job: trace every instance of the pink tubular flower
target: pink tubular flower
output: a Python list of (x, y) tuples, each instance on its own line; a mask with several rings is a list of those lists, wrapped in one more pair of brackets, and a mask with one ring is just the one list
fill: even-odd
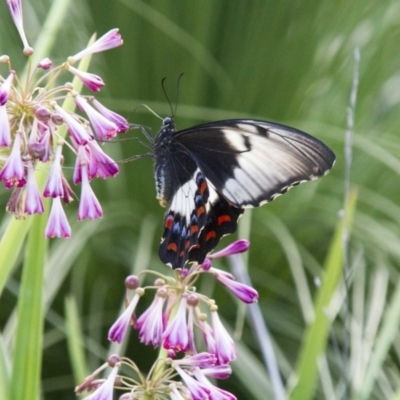
[(131, 322), (133, 313), (140, 298), (140, 296), (136, 293), (126, 309), (112, 326), (108, 333), (108, 340), (116, 342), (121, 343)]
[(3, 83), (0, 87), (0, 106), (4, 106), (6, 103), (8, 99), (12, 83), (15, 75), (15, 71), (11, 71), (10, 73)]
[(52, 202), (52, 205), (49, 217), (45, 231), (45, 236), (48, 238), (60, 237), (67, 238), (71, 238), (71, 229), (66, 216), (63, 206), (62, 206), (60, 197), (55, 197)]
[(250, 245), (250, 242), (246, 240), (242, 239), (241, 239), (232, 243), (223, 249), (215, 253), (211, 254), (208, 255), (207, 258), (211, 259), (224, 257), (235, 254), (241, 253), (247, 251)]
[(188, 347), (189, 343), (188, 331), (186, 321), (186, 314), (187, 300), (186, 296), (182, 296), (180, 303), (175, 316), (168, 324), (163, 335), (163, 341), (164, 339), (163, 347), (166, 349), (172, 349), (176, 351), (186, 351)]
[(188, 389), (189, 390), (193, 400), (197, 400), (210, 399), (210, 393), (211, 393), (210, 389), (205, 386), (205, 385), (199, 382), (193, 378), (181, 368), (179, 366), (175, 366), (176, 371), (178, 372)]
[(11, 138), (10, 127), (7, 114), (6, 106), (4, 105), (5, 106), (0, 106), (0, 147), (9, 147), (11, 143)]
[(101, 206), (92, 189), (90, 185), (88, 175), (87, 166), (85, 163), (82, 167), (82, 180), (81, 195), (78, 212), (78, 220), (80, 221), (84, 219), (93, 219), (102, 218), (103, 214)]
[(25, 34), (23, 26), (22, 5), (21, 0), (7, 0), (8, 5), (10, 10), (10, 12), (18, 31), (24, 46), (24, 54), (27, 56), (32, 54), (34, 50), (30, 47)]
[(29, 161), (27, 167), (28, 175), (26, 187), (26, 195), (24, 211), (25, 213), (30, 215), (33, 214), (43, 214), (44, 210), (43, 204), (36, 181), (32, 161)]
[(200, 368), (196, 368), (192, 371), (197, 380), (206, 388), (210, 391), (210, 393), (208, 398), (214, 400), (236, 400), (236, 397), (232, 394), (213, 385), (211, 383), (206, 377), (202, 370)]
[(147, 345), (151, 344), (155, 347), (158, 347), (162, 341), (162, 337), (164, 329), (164, 321), (162, 316), (162, 312), (163, 306), (165, 302), (165, 296), (159, 296), (157, 293), (150, 307), (137, 319), (135, 326), (136, 329), (139, 329), (139, 337), (141, 342)]
[(233, 275), (219, 269), (211, 268), (210, 271), (213, 275), (239, 299), (245, 303), (249, 304), (257, 302), (259, 296), (257, 291), (251, 287), (236, 281), (234, 279)]
[(62, 108), (56, 104), (54, 107), (57, 112), (61, 115), (68, 127), (69, 132), (74, 140), (78, 145), (85, 145), (88, 141), (92, 140), (92, 136), (90, 136), (88, 132), (78, 121)]
[(89, 151), (89, 178), (92, 179), (96, 177), (99, 177), (103, 179), (114, 176), (119, 173), (119, 168), (115, 161), (105, 154), (99, 145), (96, 141), (91, 141), (87, 143), (87, 147)]
[(97, 40), (91, 45), (85, 49), (78, 53), (68, 59), (71, 63), (75, 62), (88, 55), (95, 53), (100, 52), (117, 47), (123, 44), (123, 41), (119, 33), (119, 29), (116, 28), (111, 30), (105, 34)]
[(199, 318), (198, 321), (199, 328), (200, 328), (203, 339), (207, 347), (208, 352), (212, 354), (216, 354), (216, 345), (212, 329), (205, 319), (204, 322), (202, 318)]
[(191, 368), (195, 367), (204, 368), (210, 368), (215, 366), (217, 360), (215, 355), (205, 352), (201, 352), (203, 353), (198, 353), (193, 355), (187, 356), (186, 356), (182, 359), (173, 361), (174, 365), (178, 365), (182, 367), (184, 366), (187, 367)]
[(81, 71), (69, 65), (68, 69), (71, 73), (78, 77), (86, 87), (95, 92), (98, 92), (105, 84), (101, 77), (97, 75), (86, 72)]
[(58, 145), (52, 165), (50, 171), (46, 185), (43, 193), (44, 197), (62, 197), (64, 193), (63, 189), (62, 180), (61, 158), (62, 156), (62, 146)]
[(86, 397), (85, 398), (84, 400), (112, 400), (113, 398), (113, 389), (115, 380), (117, 376), (117, 373), (119, 368), (118, 366), (114, 366), (110, 374), (107, 379), (103, 382), (103, 384), (96, 389), (93, 393)]
[(6, 188), (10, 188), (14, 186), (20, 187), (24, 186), (26, 182), (25, 175), (25, 171), (21, 157), (21, 135), (18, 131), (15, 136), (14, 143), (12, 150), (8, 158), (0, 172), (0, 179), (4, 184)]
[(233, 340), (230, 336), (221, 322), (217, 311), (211, 311), (211, 316), (213, 331), (213, 336), (215, 340), (216, 347), (216, 351), (215, 355), (217, 356), (218, 362), (219, 365), (228, 363), (236, 359), (236, 351), (235, 346)]
[(127, 131), (129, 128), (129, 124), (127, 120), (118, 114), (110, 110), (104, 106), (98, 101), (93, 97), (91, 97), (90, 100), (100, 113), (110, 121), (111, 121), (117, 125), (119, 133), (123, 133)]
[(217, 365), (205, 368), (202, 368), (202, 373), (205, 375), (219, 380), (228, 379), (229, 377), (232, 373), (232, 369), (229, 364), (225, 364), (221, 365)]
[(109, 140), (116, 136), (118, 131), (118, 126), (113, 122), (109, 120), (96, 110), (90, 106), (86, 100), (81, 96), (77, 95), (75, 98), (75, 102), (80, 109), (84, 111), (87, 115), (100, 141)]

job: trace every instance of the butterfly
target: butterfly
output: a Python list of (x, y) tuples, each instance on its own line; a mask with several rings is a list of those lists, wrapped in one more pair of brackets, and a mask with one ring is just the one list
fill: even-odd
[(160, 260), (175, 269), (184, 267), (187, 262), (203, 263), (208, 253), (215, 248), (222, 236), (236, 232), (238, 220), (245, 208), (256, 207), (271, 201), (298, 184), (326, 175), (335, 163), (335, 155), (331, 149), (317, 139), (299, 130), (280, 124), (251, 119), (232, 119), (202, 124), (180, 131), (176, 131), (173, 118), (168, 117), (163, 120), (162, 126), (153, 142), (154, 172), (157, 198), (162, 206), (167, 207), (164, 219), (164, 231), (159, 249)]

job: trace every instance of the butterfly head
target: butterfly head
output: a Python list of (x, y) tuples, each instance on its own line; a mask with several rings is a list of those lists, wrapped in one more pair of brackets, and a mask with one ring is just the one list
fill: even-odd
[(174, 121), (173, 117), (166, 117), (163, 119), (162, 128), (163, 129), (174, 129)]

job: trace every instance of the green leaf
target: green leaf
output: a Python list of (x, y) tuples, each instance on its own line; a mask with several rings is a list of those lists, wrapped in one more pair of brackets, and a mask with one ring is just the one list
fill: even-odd
[(81, 382), (88, 374), (89, 369), (88, 368), (85, 361), (84, 344), (83, 334), (75, 298), (70, 296), (65, 299), (66, 321), (67, 341), (71, 363), (76, 383)]
[(356, 193), (352, 192), (350, 196), (346, 211), (345, 216), (337, 225), (331, 245), (325, 263), (325, 273), (318, 293), (315, 302), (315, 317), (313, 321), (307, 328), (304, 337), (296, 372), (297, 376), (296, 382), (290, 396), (290, 400), (304, 400), (313, 399), (316, 386), (318, 379), (318, 359), (324, 352), (326, 347), (330, 325), (330, 321), (326, 313), (326, 311), (331, 301), (341, 279), (343, 266), (343, 238), (346, 230), (349, 231), (352, 224), (356, 201)]
[(32, 400), (40, 398), (40, 384), (42, 353), (44, 312), (43, 307), (44, 279), (44, 268), (46, 257), (47, 246), (48, 242), (44, 235), (46, 220), (45, 216), (37, 215), (32, 218), (32, 224), (28, 239), (24, 261), (21, 286), (18, 298), (18, 321), (13, 359), (13, 363), (11, 381), (11, 399), (16, 400)]

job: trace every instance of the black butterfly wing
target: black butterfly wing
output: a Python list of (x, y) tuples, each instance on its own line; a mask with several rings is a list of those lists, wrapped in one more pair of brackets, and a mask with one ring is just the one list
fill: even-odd
[(299, 130), (282, 125), (258, 120), (226, 120), (201, 125), (176, 133), (175, 140), (179, 141), (190, 153), (203, 173), (215, 188), (219, 194), (235, 207), (255, 207), (272, 200), (292, 187), (303, 182), (315, 179), (326, 174), (332, 167), (335, 161), (335, 155), (327, 146), (317, 139)]
[(164, 231), (159, 249), (160, 260), (174, 268), (182, 268), (188, 259), (188, 253), (191, 248), (198, 243), (198, 237), (206, 222), (206, 210), (208, 202), (209, 192), (206, 180), (192, 157), (178, 144), (167, 147), (159, 147), (155, 153), (156, 157), (155, 171), (157, 191), (160, 202), (168, 207), (164, 220)]
[(157, 195), (161, 203), (168, 206), (164, 222), (164, 232), (159, 251), (160, 259), (174, 268), (182, 268), (188, 260), (202, 263), (208, 253), (214, 249), (222, 236), (236, 231), (238, 219), (243, 212), (243, 208), (258, 206), (275, 198), (297, 184), (325, 175), (333, 166), (335, 159), (334, 153), (320, 141), (301, 131), (282, 125), (256, 120), (226, 120), (196, 126), (176, 133), (171, 119), (167, 121), (156, 138), (154, 152)]
[(209, 184), (210, 193), (209, 204), (206, 222), (199, 235), (197, 244), (192, 247), (189, 252), (188, 257), (189, 263), (194, 261), (202, 264), (208, 253), (209, 253), (215, 248), (222, 237), (228, 234), (234, 233), (237, 229), (237, 223), (239, 218), (243, 213), (245, 209), (235, 207), (222, 197)]

